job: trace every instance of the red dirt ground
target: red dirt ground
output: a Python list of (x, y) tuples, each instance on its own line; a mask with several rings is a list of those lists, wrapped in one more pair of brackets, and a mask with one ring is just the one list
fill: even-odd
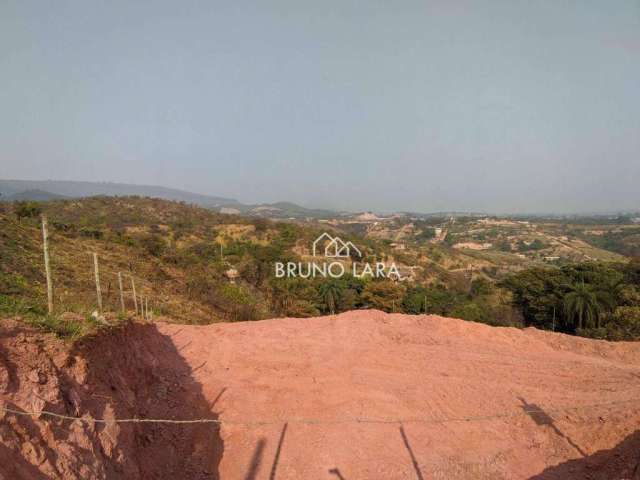
[[(127, 332), (100, 341), (113, 352), (105, 357), (85, 351), (72, 354), (87, 361), (88, 380), (76, 382), (81, 411), (99, 417), (110, 408), (119, 417), (130, 415), (169, 418), (219, 418), (222, 428), (162, 425), (151, 435), (144, 426), (123, 426), (111, 432), (113, 453), (104, 453), (102, 431), (86, 433), (88, 458), (95, 458), (90, 475), (74, 477), (70, 468), (58, 470), (64, 478), (189, 478), (258, 479), (607, 479), (640, 478), (640, 344), (597, 341), (529, 329), (500, 328), (434, 316), (391, 315), (376, 311), (357, 311), (312, 319), (282, 319), (204, 326), (157, 323), (127, 342)], [(0, 479), (6, 459), (26, 462), (25, 469), (46, 456), (25, 454), (25, 433), (19, 446), (7, 440), (9, 433), (0, 431)], [(148, 473), (129, 464), (126, 477), (118, 464), (125, 455), (140, 463), (164, 461), (165, 465)], [(25, 389), (15, 390), (3, 400), (28, 410)], [(15, 343), (4, 338), (5, 355), (15, 365), (19, 354)], [(101, 405), (91, 403), (89, 392), (99, 390), (112, 399)], [(36, 448), (56, 450), (53, 441), (29, 439)], [(107, 386), (113, 382), (108, 369), (118, 372), (115, 392)], [(158, 397), (157, 381), (168, 386)], [(135, 376), (136, 388), (125, 384)], [(131, 349), (144, 352), (129, 358)], [(59, 382), (63, 395), (68, 382)], [(6, 413), (4, 423), (15, 421)], [(102, 360), (102, 370), (92, 365)], [(148, 405), (142, 413), (136, 405)]]
[[(198, 327), (160, 325), (160, 331), (171, 336), (181, 354), (195, 370), (193, 374), (208, 399), (218, 398), (215, 408), (223, 422), (273, 422), (269, 425), (224, 425), (221, 432), (225, 447), (219, 470), (222, 478), (244, 478), (256, 463), (256, 478), (266, 478), (274, 467), (278, 478), (394, 479), (399, 478), (529, 478), (563, 462), (611, 448), (638, 429), (640, 417), (640, 345), (591, 341), (529, 329), (498, 328), (434, 316), (387, 315), (376, 311), (358, 311), (336, 316), (303, 320), (291, 319)], [(274, 461), (285, 423), (287, 427), (275, 468)]]

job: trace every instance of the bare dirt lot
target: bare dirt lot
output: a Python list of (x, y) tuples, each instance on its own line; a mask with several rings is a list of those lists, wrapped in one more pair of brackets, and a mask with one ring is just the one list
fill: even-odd
[(52, 347), (32, 347), (42, 335), (7, 332), (0, 336), (0, 362), (7, 374), (3, 385), (0, 365), (0, 398), (5, 406), (23, 410), (41, 409), (96, 418), (206, 418), (223, 422), (191, 425), (169, 424), (85, 424), (50, 418), (0, 414), (0, 478), (35, 478), (36, 473), (51, 478), (379, 479), (632, 479), (640, 475), (640, 344), (594, 341), (529, 329), (498, 328), (434, 316), (391, 315), (376, 311), (357, 311), (335, 316), (310, 319), (282, 319), (204, 326), (190, 326), (165, 323), (130, 327), (97, 339), (67, 354)]

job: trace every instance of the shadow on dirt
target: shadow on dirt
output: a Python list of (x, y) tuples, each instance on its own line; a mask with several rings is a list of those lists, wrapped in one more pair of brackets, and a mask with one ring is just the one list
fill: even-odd
[[(116, 418), (193, 419), (218, 419), (203, 394), (200, 384), (193, 379), (191, 370), (169, 337), (162, 335), (154, 324), (132, 324), (123, 329), (113, 331), (79, 347), (79, 354), (89, 365), (87, 383), (91, 389), (89, 402), (83, 401), (83, 407), (97, 417), (103, 417), (110, 408)], [(117, 449), (125, 456), (134, 458), (141, 478), (182, 478), (187, 479), (208, 478), (218, 478), (218, 466), (223, 452), (223, 443), (219, 434), (219, 426), (212, 423), (190, 424), (140, 423), (136, 424), (119, 424)], [(120, 444), (121, 437), (125, 444)]]
[(30, 463), (18, 456), (11, 450), (0, 443), (0, 464), (2, 467), (0, 470), (0, 478), (13, 479), (46, 480), (47, 478), (43, 473)]
[(414, 469), (416, 474), (416, 478), (419, 480), (424, 480), (424, 477), (420, 468), (417, 460), (409, 442), (408, 438), (406, 434), (403, 425), (399, 429), (404, 445), (408, 452), (411, 459), (412, 465)]
[[(191, 370), (169, 338), (161, 333), (154, 325), (132, 323), (103, 332), (72, 347), (64, 366), (56, 367), (38, 343), (51, 341), (49, 336), (27, 332), (29, 340), (16, 342), (15, 331), (1, 339), (3, 363), (10, 368), (10, 383), (5, 390), (4, 403), (17, 410), (33, 410), (29, 403), (34, 396), (29, 389), (38, 388), (51, 395), (39, 408), (67, 416), (106, 419), (108, 423), (81, 422), (42, 416), (38, 418), (7, 413), (0, 425), (4, 432), (0, 437), (0, 478), (23, 479), (41, 478), (178, 479), (216, 479), (224, 445), (216, 423), (177, 424), (173, 423), (115, 423), (114, 419), (168, 419), (172, 420), (217, 419), (217, 415), (211, 411), (216, 402), (207, 402), (200, 385), (193, 379)], [(26, 380), (30, 371), (35, 368), (45, 372), (46, 381), (40, 385)]]
[(535, 404), (529, 403), (521, 397), (518, 397), (522, 404), (522, 410), (539, 426), (548, 426), (555, 434), (563, 439), (571, 445), (578, 453), (584, 457), (586, 454), (582, 448), (560, 430), (557, 427), (552, 417), (543, 410), (542, 408)]
[(244, 480), (256, 480), (260, 466), (261, 465), (265, 447), (266, 445), (266, 440), (263, 438), (261, 438), (256, 445), (247, 473)]
[(329, 473), (336, 476), (338, 480), (346, 480), (338, 468), (331, 468), (333, 469), (329, 469), (328, 472)]
[(276, 452), (271, 469), (270, 473), (269, 480), (275, 480), (277, 471), (278, 464), (279, 462), (283, 444), (284, 442), (286, 432), (288, 427), (288, 423), (285, 423), (281, 431), (278, 443)]
[(528, 480), (564, 480), (569, 479), (608, 480), (640, 480), (640, 431), (636, 431), (611, 450), (602, 450), (583, 458), (567, 461), (553, 467), (549, 467), (539, 474), (532, 477)]
[[(255, 448), (246, 474), (244, 478), (246, 480), (254, 480), (258, 478), (259, 472), (264, 454), (264, 452), (267, 442), (266, 438), (262, 437), (258, 441)], [(289, 424), (285, 422), (280, 433), (276, 450), (269, 474), (269, 480), (276, 480), (278, 467), (288, 425)]]

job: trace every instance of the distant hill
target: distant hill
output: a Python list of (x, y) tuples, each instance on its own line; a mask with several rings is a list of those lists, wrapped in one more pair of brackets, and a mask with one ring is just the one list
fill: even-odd
[(83, 198), (97, 196), (136, 196), (156, 198), (184, 202), (215, 210), (222, 213), (239, 213), (250, 216), (269, 218), (324, 218), (337, 215), (335, 211), (320, 209), (309, 209), (290, 202), (285, 202), (254, 204), (243, 204), (235, 199), (194, 193), (187, 191), (160, 186), (99, 182), (61, 181), (53, 180), (39, 181), (17, 180), (0, 180), (0, 200), (10, 201), (25, 200), (32, 200), (43, 201), (70, 198)]
[(60, 200), (69, 198), (69, 197), (62, 195), (55, 194), (44, 190), (35, 189), (33, 190), (27, 190), (16, 193), (6, 196), (3, 195), (0, 199), (7, 201), (24, 201), (26, 200), (41, 201)]
[(321, 209), (310, 209), (291, 202), (278, 202), (274, 203), (266, 203), (255, 205), (244, 206), (241, 210), (243, 214), (251, 216), (257, 216), (273, 218), (294, 218), (298, 219), (305, 218), (329, 218), (338, 215), (336, 211)]
[[(110, 196), (139, 196), (159, 198), (168, 200), (181, 201), (205, 207), (219, 207), (223, 205), (234, 205), (239, 204), (236, 199), (199, 194), (181, 190), (159, 186), (125, 184), (119, 183), (99, 182), (62, 181), (52, 180), (40, 181), (18, 180), (0, 180), (0, 199), (13, 200), (22, 199), (45, 200), (56, 198), (81, 198), (101, 195)], [(46, 197), (52, 195), (57, 197), (43, 198), (37, 198), (36, 191)]]

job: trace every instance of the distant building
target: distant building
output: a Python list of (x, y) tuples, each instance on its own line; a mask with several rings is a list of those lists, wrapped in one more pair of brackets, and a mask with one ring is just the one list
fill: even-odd
[(371, 212), (365, 212), (361, 214), (356, 216), (355, 218), (360, 221), (371, 221), (380, 220), (380, 217)]
[(453, 248), (458, 249), (482, 250), (486, 250), (494, 246), (490, 243), (482, 243), (482, 244), (474, 242), (462, 242), (454, 245), (453, 244)]
[(234, 208), (226, 207), (222, 207), (221, 209), (220, 207), (219, 213), (224, 214), (228, 214), (232, 215), (235, 214), (239, 214), (242, 212), (239, 210)]

